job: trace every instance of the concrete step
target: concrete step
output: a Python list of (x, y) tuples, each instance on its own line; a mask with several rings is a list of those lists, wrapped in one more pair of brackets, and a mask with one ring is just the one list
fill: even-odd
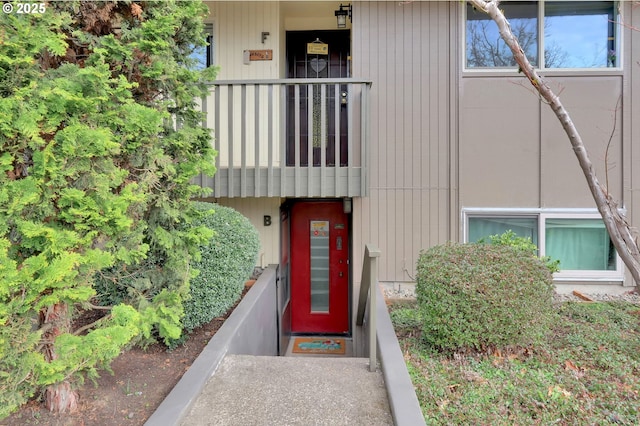
[(393, 425), (384, 381), (380, 371), (370, 372), (366, 358), (282, 357), (227, 355), (216, 372), (207, 383), (182, 425), (187, 426), (220, 425), (244, 426), (255, 425), (362, 425), (373, 426)]

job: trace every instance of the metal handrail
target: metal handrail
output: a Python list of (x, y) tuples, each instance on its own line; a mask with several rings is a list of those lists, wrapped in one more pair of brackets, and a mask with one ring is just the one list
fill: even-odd
[(371, 244), (366, 244), (365, 249), (357, 313), (356, 320), (356, 324), (361, 327), (364, 323), (365, 315), (367, 311), (367, 301), (369, 299), (367, 323), (369, 346), (369, 370), (375, 373), (377, 366), (377, 345), (376, 338), (377, 316), (376, 312), (377, 300), (377, 292), (375, 287), (378, 281), (377, 274), (377, 259), (381, 253), (379, 249)]

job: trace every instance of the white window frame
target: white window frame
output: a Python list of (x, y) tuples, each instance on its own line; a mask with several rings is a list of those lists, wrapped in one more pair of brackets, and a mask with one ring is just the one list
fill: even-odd
[[(585, 72), (591, 74), (619, 74), (623, 69), (622, 43), (623, 31), (621, 31), (623, 10), (622, 9), (624, 1), (613, 0), (614, 7), (617, 11), (616, 34), (615, 34), (617, 58), (617, 63), (615, 67), (581, 68), (545, 68), (544, 59), (544, 16), (545, 10), (544, 3), (549, 2), (553, 2), (553, 0), (537, 0), (538, 4), (538, 63), (534, 68), (538, 71), (548, 74), (564, 74), (577, 72), (581, 73)], [(461, 26), (462, 38), (461, 60), (463, 73), (472, 75), (485, 74), (511, 74), (520, 75), (514, 67), (514, 69), (502, 67), (467, 67), (467, 36), (466, 32), (467, 22), (467, 1), (464, 1), (461, 13), (462, 17), (462, 22)], [(587, 2), (591, 0), (579, 0), (582, 2)], [(567, 1), (565, 0), (555, 0), (558, 1)]]
[[(546, 236), (545, 223), (546, 219), (603, 219), (596, 209), (523, 209), (505, 208), (499, 209), (495, 208), (464, 208), (462, 212), (461, 222), (462, 230), (461, 234), (465, 243), (469, 241), (469, 217), (476, 217), (537, 217), (538, 223), (538, 248), (540, 256), (546, 256)], [(616, 269), (612, 271), (596, 270), (563, 270), (560, 263), (560, 271), (553, 274), (554, 281), (574, 281), (587, 282), (591, 281), (600, 282), (623, 282), (625, 273), (624, 264), (616, 251)]]
[[(554, 279), (561, 280), (583, 280), (587, 281), (610, 280), (623, 280), (623, 264), (620, 257), (616, 251), (616, 267), (614, 271), (596, 270), (563, 270), (560, 263), (561, 270), (554, 274)], [(541, 213), (539, 216), (539, 233), (540, 255), (545, 257), (546, 253), (546, 232), (545, 223), (546, 219), (603, 219), (599, 213), (560, 214), (562, 213)]]

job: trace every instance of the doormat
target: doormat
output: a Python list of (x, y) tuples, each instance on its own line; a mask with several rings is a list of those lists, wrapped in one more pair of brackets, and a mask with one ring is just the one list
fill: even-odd
[(341, 338), (302, 337), (296, 337), (294, 341), (292, 352), (302, 354), (345, 354), (346, 346), (345, 339)]

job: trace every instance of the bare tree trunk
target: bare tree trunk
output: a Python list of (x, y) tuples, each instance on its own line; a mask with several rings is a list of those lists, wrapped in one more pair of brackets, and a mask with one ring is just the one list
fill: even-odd
[(63, 413), (67, 412), (72, 413), (76, 412), (78, 408), (77, 404), (78, 398), (78, 394), (72, 390), (70, 383), (67, 381), (48, 386), (45, 392), (45, 406), (49, 411), (57, 413)]
[[(43, 352), (46, 360), (50, 362), (58, 358), (55, 351), (54, 344), (56, 337), (61, 334), (70, 330), (71, 326), (68, 307), (65, 303), (58, 303), (43, 309), (40, 313), (40, 326), (45, 329), (43, 336)], [(45, 390), (45, 406), (50, 412), (61, 413), (68, 412), (72, 413), (77, 411), (78, 394), (72, 390), (70, 383), (66, 381), (48, 386)]]
[(543, 99), (547, 101), (560, 122), (569, 139), (606, 228), (618, 253), (630, 272), (636, 284), (640, 284), (640, 253), (637, 234), (627, 221), (625, 216), (618, 209), (618, 204), (611, 196), (607, 190), (598, 180), (581, 137), (569, 114), (562, 104), (559, 98), (539, 76), (527, 58), (512, 30), (509, 23), (499, 8), (499, 0), (468, 0), (472, 5), (488, 14), (497, 24), (501, 36), (512, 52), (515, 60), (524, 74)]

